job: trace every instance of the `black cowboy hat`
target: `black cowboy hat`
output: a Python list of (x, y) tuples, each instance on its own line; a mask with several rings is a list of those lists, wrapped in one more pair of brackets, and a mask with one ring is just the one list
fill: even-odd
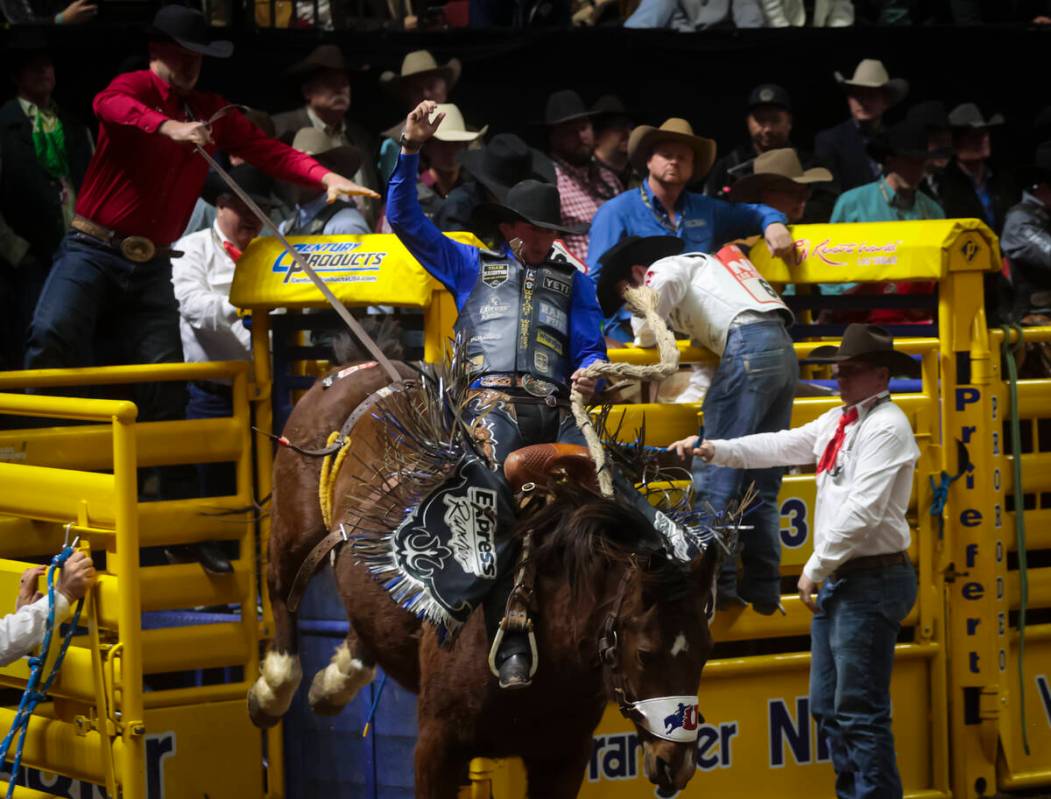
[(597, 285), (597, 293), (601, 309), (605, 317), (612, 317), (625, 301), (617, 289), (618, 282), (627, 278), (632, 267), (636, 265), (648, 266), (662, 258), (681, 253), (686, 245), (683, 240), (674, 236), (627, 236), (600, 256), (598, 261), (601, 265)]
[(905, 118), (910, 121), (923, 125), (926, 130), (949, 130), (948, 114), (944, 102), (937, 100), (918, 102), (910, 107)]
[(7, 39), (3, 42), (4, 52), (3, 61), (6, 68), (13, 73), (41, 54), (49, 54), (49, 44), (47, 39), (37, 31), (14, 28)]
[(190, 51), (211, 57), (226, 58), (232, 55), (234, 47), (232, 42), (227, 40), (212, 40), (206, 19), (200, 11), (179, 5), (166, 5), (157, 10), (148, 32), (155, 38), (171, 40)]
[(546, 102), (544, 118), (540, 125), (553, 126), (570, 121), (597, 116), (598, 112), (587, 107), (578, 93), (573, 90), (560, 90), (549, 95)]
[(495, 136), (483, 147), (464, 151), (460, 154), (459, 159), (464, 168), (468, 172), (501, 202), (513, 186), (526, 179), (533, 179), (553, 184), (557, 181), (553, 162), (537, 149), (530, 147), (515, 134), (503, 133)]
[(992, 115), (989, 119), (985, 119), (978, 105), (974, 103), (962, 103), (951, 110), (948, 115), (949, 126), (954, 129), (981, 129), (1003, 125), (1005, 120), (1003, 116), (999, 113)]
[(599, 98), (592, 107), (594, 115), (594, 124), (596, 132), (602, 129), (617, 126), (632, 126), (634, 121), (634, 115), (627, 110), (620, 98), (612, 94), (607, 94)]
[(528, 178), (518, 183), (508, 191), (502, 203), (484, 203), (479, 205), (474, 212), (473, 221), (483, 225), (504, 223), (525, 222), (536, 227), (565, 234), (581, 234), (587, 230), (587, 226), (569, 226), (562, 224), (560, 195), (556, 186)]
[(846, 328), (839, 346), (825, 345), (816, 348), (801, 362), (835, 364), (856, 360), (889, 368), (891, 374), (904, 374), (911, 377), (917, 377), (920, 373), (920, 364), (908, 355), (893, 348), (893, 337), (883, 328), (872, 324), (853, 323)]
[(1051, 140), (1043, 142), (1037, 146), (1032, 163), (1024, 165), (1018, 169), (1019, 177), (1026, 186), (1032, 186), (1042, 182), (1051, 185)]
[(885, 129), (868, 144), (867, 149), (869, 155), (877, 162), (884, 163), (888, 157), (895, 156), (910, 158), (933, 159), (950, 156), (946, 149), (928, 150), (928, 128), (922, 121), (914, 119), (906, 119)]
[[(227, 172), (244, 192), (266, 212), (275, 204), (271, 194), (274, 187), (274, 180), (261, 171), (247, 163), (232, 168)], [(209, 172), (201, 195), (204, 200), (213, 206), (217, 204), (218, 198), (223, 195), (231, 195), (236, 196), (234, 192), (216, 172)]]

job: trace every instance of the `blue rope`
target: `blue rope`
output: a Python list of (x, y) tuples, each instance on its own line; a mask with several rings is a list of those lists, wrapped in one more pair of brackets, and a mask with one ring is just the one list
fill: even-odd
[(376, 691), (376, 694), (367, 713), (366, 722), (363, 728), (362, 737), (367, 737), (375, 717), (382, 694), (387, 682), (388, 676), (384, 671)]
[(29, 659), (30, 675), (12, 726), (0, 744), (0, 763), (6, 762), (10, 746), (17, 734), (18, 740), (9, 777), (6, 799), (12, 798), (21, 764), (25, 740), (31, 716), (39, 704), (46, 699), (46, 695), (59, 671), (78, 624), (84, 602), (83, 598), (78, 602), (74, 615), (64, 637), (53, 667), (41, 685), (41, 677), (50, 648), (55, 622), (55, 574), (75, 551), (67, 545), (52, 560), (47, 572), (48, 598), (48, 614), (40, 654)]

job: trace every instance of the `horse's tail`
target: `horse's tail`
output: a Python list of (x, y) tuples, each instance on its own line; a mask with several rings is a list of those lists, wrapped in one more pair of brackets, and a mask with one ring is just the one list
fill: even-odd
[[(404, 348), (401, 338), (402, 328), (395, 316), (385, 315), (367, 315), (360, 317), (359, 321), (366, 332), (376, 343), (385, 356), (393, 360), (404, 360)], [(348, 329), (335, 334), (331, 341), (335, 364), (342, 365), (362, 361), (371, 360), (371, 356), (352, 333)]]

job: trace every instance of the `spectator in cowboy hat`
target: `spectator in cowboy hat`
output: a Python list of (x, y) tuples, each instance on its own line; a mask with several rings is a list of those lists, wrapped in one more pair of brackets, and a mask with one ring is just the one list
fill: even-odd
[[(330, 197), (372, 193), (311, 158), (266, 135), (221, 96), (196, 89), (205, 56), (228, 57), (234, 52), (231, 41), (213, 41), (205, 17), (197, 10), (169, 4), (157, 10), (151, 30), (149, 69), (121, 74), (95, 97), (93, 107), (100, 121), (98, 143), (78, 195), (75, 216), (59, 250), (35, 312), (26, 355), (26, 368), (69, 368), (94, 364), (103, 350), (134, 363), (183, 362), (177, 307), (170, 279), (172, 244), (180, 237), (205, 182), (209, 167), (194, 147), (240, 155), (273, 177), (325, 189)], [(181, 383), (158, 382), (139, 386), (139, 418), (145, 421), (164, 421), (184, 418), (185, 390)], [(192, 496), (196, 479), (193, 467), (174, 466), (161, 469), (161, 493), (167, 500)], [(230, 572), (231, 566), (220, 557), (202, 563), (210, 570)]]
[(906, 119), (921, 123), (927, 131), (928, 149), (939, 153), (938, 158), (932, 158), (928, 163), (928, 175), (934, 174), (941, 171), (948, 163), (952, 146), (952, 135), (944, 102), (937, 100), (919, 102), (911, 106), (906, 115)]
[[(592, 119), (597, 113), (586, 106), (578, 94), (570, 89), (552, 93), (547, 99), (543, 123), (547, 129), (548, 153), (555, 165), (559, 194), (561, 199), (563, 224), (587, 231), (596, 211), (601, 205), (621, 192), (624, 188), (614, 173), (597, 162), (594, 156), (595, 143)], [(568, 249), (582, 261), (587, 260), (588, 238), (586, 234), (567, 236), (564, 241)]]
[[(317, 47), (287, 70), (287, 75), (298, 83), (305, 105), (273, 116), (276, 137), (290, 144), (300, 129), (313, 127), (322, 132), (333, 147), (350, 146), (357, 148), (363, 155), (361, 163), (353, 178), (355, 182), (377, 191), (381, 185), (372, 154), (376, 152), (375, 141), (365, 128), (349, 118), (352, 99), (350, 68), (340, 48), (331, 44), (325, 44)], [(361, 197), (356, 203), (370, 224), (378, 217), (378, 203)]]
[[(787, 218), (775, 209), (760, 205), (735, 204), (685, 190), (688, 184), (704, 178), (715, 160), (716, 142), (695, 134), (690, 123), (683, 119), (669, 118), (660, 127), (640, 126), (632, 131), (628, 146), (629, 160), (637, 171), (646, 176), (639, 188), (626, 191), (599, 208), (591, 225), (590, 275), (597, 281), (602, 269), (598, 256), (610, 249), (625, 236), (673, 235), (683, 239), (688, 252), (710, 252), (730, 241), (763, 233), (771, 250), (781, 258), (795, 258), (793, 238), (785, 225)], [(608, 329), (608, 334), (625, 341), (630, 334), (626, 327), (628, 317), (623, 311)]]
[(821, 166), (804, 170), (795, 149), (790, 148), (780, 148), (762, 153), (754, 159), (752, 174), (738, 179), (731, 190), (729, 198), (732, 202), (745, 203), (758, 203), (775, 209), (784, 214), (790, 224), (797, 224), (805, 221), (807, 206), (814, 184), (831, 182), (833, 174)]
[(976, 218), (985, 221), (998, 235), (1001, 230), (1007, 211), (1016, 201), (1019, 194), (1014, 178), (1007, 172), (993, 169), (990, 163), (992, 152), (992, 129), (1004, 124), (1004, 118), (997, 113), (987, 120), (975, 103), (964, 103), (954, 108), (947, 117), (952, 131), (953, 157), (934, 182), (936, 196), (949, 218)]
[[(287, 236), (306, 235), (359, 235), (371, 233), (371, 228), (358, 208), (351, 202), (340, 200), (329, 202), (327, 196), (308, 187), (294, 186), (294, 195), (296, 202), (291, 216), (279, 225), (281, 232)], [(332, 139), (316, 127), (306, 127), (297, 132), (293, 140), (293, 148), (315, 158), (319, 163), (342, 174), (352, 174), (361, 166), (361, 152), (351, 145), (333, 145)]]
[(467, 150), (459, 155), (464, 169), (472, 179), (455, 188), (450, 194), (443, 207), (443, 222), (446, 230), (469, 230), (485, 241), (493, 241), (498, 232), (493, 227), (482, 223), (473, 215), (475, 210), (482, 202), (503, 202), (511, 187), (524, 180), (530, 179), (555, 185), (556, 181), (554, 164), (538, 149), (530, 147), (516, 134), (502, 133), (495, 136), (484, 146)]
[(627, 143), (635, 123), (621, 101), (617, 96), (611, 94), (600, 97), (595, 103), (592, 109), (594, 113), (592, 121), (595, 137), (595, 160), (615, 175), (624, 187), (628, 187), (634, 177), (627, 155)]
[(844, 191), (869, 183), (879, 177), (879, 166), (868, 154), (867, 145), (880, 129), (884, 113), (907, 96), (908, 84), (904, 79), (890, 77), (882, 62), (872, 59), (864, 59), (857, 66), (851, 78), (846, 78), (839, 72), (834, 73), (836, 80), (845, 90), (851, 117), (837, 126), (819, 132), (815, 140), (815, 160), (834, 174), (839, 191)]
[[(1009, 319), (1027, 324), (1048, 324), (1047, 317), (1051, 316), (1051, 140), (1037, 146), (1033, 163), (1020, 170), (1020, 177), (1025, 188), (1020, 202), (1009, 209), (1000, 240), (1001, 250), (1010, 264), (1011, 293)], [(1034, 321), (1030, 314), (1036, 314), (1046, 319)]]
[[(380, 75), (380, 85), (395, 98), (405, 112), (414, 108), (421, 102), (427, 100), (440, 104), (447, 103), (451, 94), (461, 75), (462, 65), (459, 59), (452, 58), (442, 66), (428, 50), (417, 50), (404, 55), (399, 74), (389, 70)], [(387, 181), (397, 161), (400, 146), (399, 142), (404, 123), (404, 118), (399, 123), (383, 132), (380, 148), (378, 169), (382, 180)]]
[[(487, 125), (478, 130), (469, 130), (461, 112), (455, 104), (437, 104), (437, 111), (444, 116), (433, 136), (421, 148), (421, 170), (417, 183), (417, 197), (425, 215), (444, 231), (464, 230), (476, 203), (465, 211), (457, 197), (469, 196), (463, 193), (454, 196), (455, 191), (464, 186), (467, 176), (463, 167), (463, 156), (470, 145), (481, 140), (488, 129)], [(389, 232), (389, 225), (384, 220), (384, 230)]]
[(766, 83), (753, 88), (749, 96), (745, 122), (749, 137), (749, 141), (736, 147), (715, 162), (705, 184), (705, 193), (714, 197), (725, 197), (736, 180), (751, 173), (752, 163), (758, 155), (771, 150), (790, 147), (790, 139), (793, 126), (793, 117), (791, 97), (785, 89), (775, 84)]

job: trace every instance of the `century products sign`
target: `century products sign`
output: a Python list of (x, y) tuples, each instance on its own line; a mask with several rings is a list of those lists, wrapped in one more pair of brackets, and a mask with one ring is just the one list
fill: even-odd
[[(376, 282), (381, 267), (388, 254), (385, 250), (376, 250), (366, 246), (362, 241), (322, 241), (307, 243), (302, 242), (293, 244), (294, 249), (305, 257), (308, 264), (316, 272), (324, 277), (326, 283), (349, 283)], [(309, 279), (289, 253), (282, 248), (270, 267), (273, 273), (282, 274), (284, 283), (308, 283)]]

